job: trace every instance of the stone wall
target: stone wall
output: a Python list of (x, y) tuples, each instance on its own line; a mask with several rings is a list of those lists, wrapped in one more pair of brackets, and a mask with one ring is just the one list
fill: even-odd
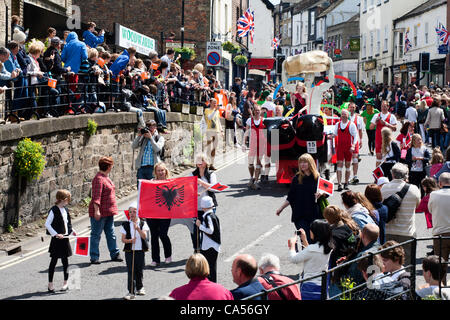
[[(98, 161), (101, 156), (112, 156), (116, 164), (111, 173), (111, 178), (115, 184), (117, 193), (126, 188), (136, 188), (136, 177), (135, 160), (139, 151), (131, 149), (131, 143), (137, 133), (137, 121), (135, 113), (124, 113), (66, 116), (59, 118), (44, 119), (0, 126), (0, 233), (12, 222), (16, 212), (16, 200), (18, 188), (18, 181), (13, 172), (14, 151), (22, 138), (27, 137), (34, 141), (41, 143), (45, 153), (46, 163), (45, 170), (39, 179), (32, 182), (22, 183), (19, 210), (20, 220), (25, 223), (36, 220), (41, 214), (45, 214), (53, 204), (57, 189), (68, 189), (72, 192), (73, 202), (77, 203), (90, 196), (91, 182), (98, 170)], [(163, 135), (166, 140), (165, 149), (165, 161), (173, 173), (193, 164), (194, 142), (194, 130), (199, 133), (199, 124), (202, 117), (177, 113), (167, 113), (168, 134)], [(86, 134), (87, 119), (94, 119), (98, 124), (97, 134), (90, 137)], [(153, 118), (153, 113), (144, 113), (146, 120)]]

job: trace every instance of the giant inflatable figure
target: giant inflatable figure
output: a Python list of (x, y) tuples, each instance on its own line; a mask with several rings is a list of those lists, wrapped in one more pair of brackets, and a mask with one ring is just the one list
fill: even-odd
[[(335, 78), (333, 62), (326, 52), (318, 50), (309, 52), (289, 57), (282, 63), (282, 81), (284, 89), (290, 92), (295, 92), (296, 83), (289, 83), (288, 79), (292, 77), (303, 75), (308, 96), (309, 96), (307, 103), (307, 113), (318, 115), (320, 114), (320, 109), (323, 93), (332, 87), (335, 83)], [(315, 73), (320, 73), (328, 71), (328, 82), (322, 82), (318, 85), (314, 86)]]

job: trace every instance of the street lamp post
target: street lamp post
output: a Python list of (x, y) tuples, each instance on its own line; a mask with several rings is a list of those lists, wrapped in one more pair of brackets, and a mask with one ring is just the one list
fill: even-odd
[(185, 0), (182, 0), (182, 7), (181, 20), (182, 18), (181, 25), (181, 48), (185, 47), (184, 46), (184, 18), (185, 4)]

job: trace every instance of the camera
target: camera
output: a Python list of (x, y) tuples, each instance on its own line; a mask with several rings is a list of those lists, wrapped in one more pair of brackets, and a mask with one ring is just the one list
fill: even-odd
[(140, 132), (141, 132), (142, 136), (143, 135), (150, 132), (150, 130), (146, 127), (147, 128), (142, 128)]
[(301, 232), (300, 231), (296, 231), (296, 235), (299, 236), (301, 236)]

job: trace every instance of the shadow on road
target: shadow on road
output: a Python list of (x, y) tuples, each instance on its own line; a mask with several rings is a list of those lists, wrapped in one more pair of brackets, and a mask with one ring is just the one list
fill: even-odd
[(127, 273), (127, 267), (124, 265), (120, 266), (117, 266), (111, 267), (105, 270), (100, 272), (99, 275), (108, 275), (118, 273)]
[(273, 181), (272, 181), (267, 184), (262, 184), (260, 190), (252, 190), (248, 188), (247, 182), (242, 183), (238, 184), (229, 184), (229, 187), (237, 192), (226, 196), (229, 197), (237, 198), (250, 197), (255, 195), (264, 196), (278, 198), (282, 198), (287, 196), (289, 188), (284, 185), (280, 185)]
[(46, 291), (37, 291), (39, 292), (28, 293), (22, 294), (24, 295), (14, 296), (2, 299), (3, 300), (24, 300), (39, 297), (54, 297), (61, 294), (66, 294), (66, 292), (60, 292), (56, 291), (55, 293), (50, 293)]

